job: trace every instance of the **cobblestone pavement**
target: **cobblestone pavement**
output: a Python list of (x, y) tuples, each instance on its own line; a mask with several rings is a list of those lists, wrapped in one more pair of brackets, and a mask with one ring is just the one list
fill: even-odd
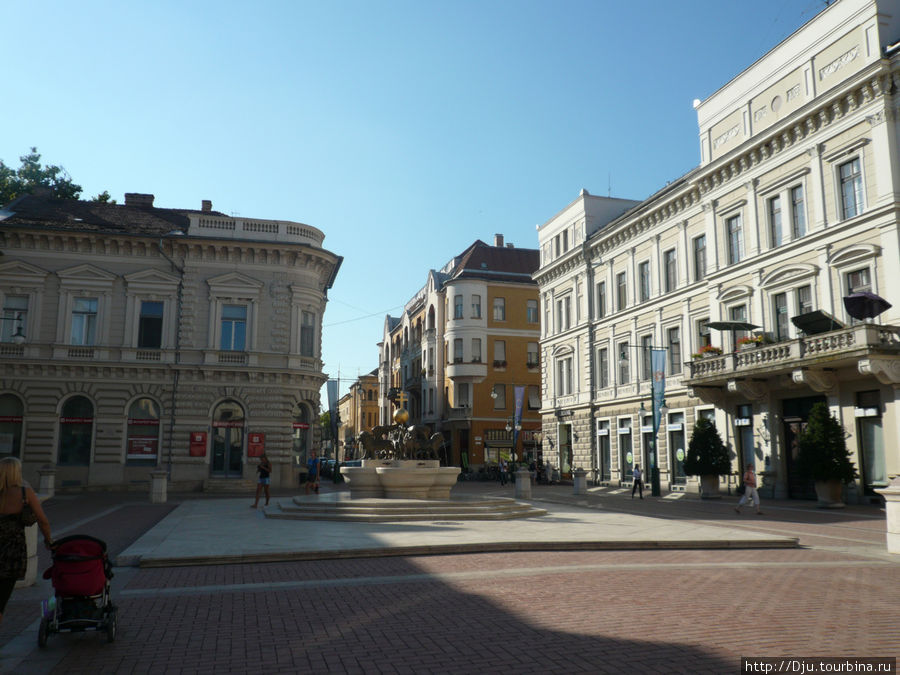
[[(120, 609), (119, 635), (113, 644), (93, 633), (53, 635), (47, 650), (36, 649), (36, 603), (49, 586), (15, 591), (0, 633), (0, 664), (17, 673), (435, 673), (674, 673), (736, 673), (742, 656), (897, 656), (900, 632), (892, 590), (900, 585), (900, 557), (886, 554), (884, 512), (878, 507), (853, 506), (839, 512), (817, 510), (811, 502), (766, 502), (764, 516), (733, 513), (734, 498), (706, 502), (692, 497), (631, 500), (629, 495), (605, 489), (574, 497), (571, 486), (535, 487), (533, 499), (730, 526), (800, 537), (802, 548), (781, 550), (528, 552), (142, 569), (117, 568), (113, 595)], [(175, 504), (151, 505), (125, 494), (52, 499), (46, 506), (57, 533), (68, 525), (105, 539), (114, 555), (163, 517)], [(512, 495), (512, 489), (495, 483), (459, 484), (459, 490)]]

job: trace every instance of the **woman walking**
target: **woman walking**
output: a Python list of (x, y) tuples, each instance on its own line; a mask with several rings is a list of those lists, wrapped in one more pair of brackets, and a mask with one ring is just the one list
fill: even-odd
[(257, 468), (258, 476), (258, 483), (256, 488), (255, 501), (251, 508), (257, 509), (261, 491), (264, 490), (266, 499), (265, 504), (268, 507), (270, 499), (270, 474), (272, 469), (271, 464), (264, 452), (260, 457)]
[(753, 463), (748, 463), (745, 472), (743, 476), (744, 492), (735, 509), (736, 513), (741, 513), (740, 507), (749, 501), (755, 505), (757, 515), (762, 515), (760, 508), (760, 500), (757, 488), (757, 481)]
[(37, 523), (43, 535), (45, 544), (48, 549), (53, 547), (50, 525), (42, 509), (40, 502), (32, 488), (23, 482), (20, 459), (7, 457), (0, 460), (0, 621), (17, 580), (24, 578), (27, 564), (27, 551), (24, 527)]

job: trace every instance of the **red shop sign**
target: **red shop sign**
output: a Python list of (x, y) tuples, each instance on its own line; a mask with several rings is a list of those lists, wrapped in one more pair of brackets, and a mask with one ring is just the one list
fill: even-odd
[(0, 423), (20, 423), (23, 421), (23, 417), (19, 416), (0, 416)]
[(93, 424), (93, 418), (77, 417), (60, 417), (60, 424)]
[(248, 457), (258, 457), (263, 454), (265, 446), (265, 434), (261, 432), (250, 432), (248, 435)]
[(193, 457), (203, 457), (206, 455), (207, 439), (207, 432), (203, 431), (203, 432), (190, 432), (189, 454)]
[(129, 425), (140, 426), (159, 426), (159, 419), (141, 419), (131, 418), (127, 420)]
[(238, 421), (219, 421), (213, 422), (212, 426), (215, 428), (244, 428), (244, 423), (242, 419)]
[(300, 429), (304, 430), (309, 429), (310, 425), (307, 423), (298, 422), (294, 422), (292, 425), (293, 430), (294, 429)]

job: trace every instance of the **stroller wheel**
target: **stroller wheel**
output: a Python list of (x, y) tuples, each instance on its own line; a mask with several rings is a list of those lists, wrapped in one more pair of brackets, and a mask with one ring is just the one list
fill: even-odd
[(38, 644), (40, 648), (46, 647), (47, 642), (49, 634), (49, 619), (45, 617), (41, 619), (38, 635)]
[(114, 609), (109, 612), (106, 629), (107, 637), (107, 642), (110, 643), (114, 642), (116, 636), (117, 624), (117, 611)]

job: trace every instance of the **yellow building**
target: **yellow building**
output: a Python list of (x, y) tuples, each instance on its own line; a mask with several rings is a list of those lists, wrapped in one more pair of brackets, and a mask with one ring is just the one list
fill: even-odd
[[(538, 269), (538, 251), (505, 245), (502, 235), (496, 235), (493, 247), (479, 240), (448, 262), (440, 271), (430, 270), (425, 286), (408, 302), (401, 317), (386, 316), (379, 371), (380, 424), (391, 424), (393, 411), (400, 405), (410, 411), (410, 424), (422, 425), (446, 438), (440, 457), (444, 463), (475, 469), (497, 464), (500, 459), (537, 460), (536, 434), (540, 428), (540, 367), (539, 350), (540, 322), (537, 287), (531, 276)], [(520, 392), (521, 410), (516, 415), (516, 391)]]

